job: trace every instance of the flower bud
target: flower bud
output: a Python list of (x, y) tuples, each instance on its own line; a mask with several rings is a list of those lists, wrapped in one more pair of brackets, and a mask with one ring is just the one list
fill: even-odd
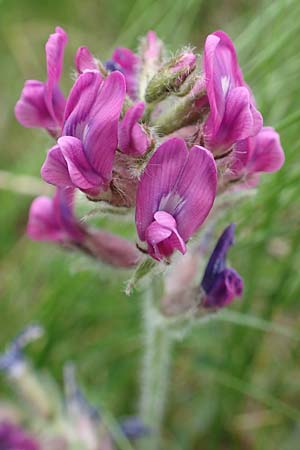
[(139, 51), (141, 63), (140, 67), (139, 88), (139, 96), (143, 101), (145, 94), (146, 89), (150, 80), (155, 74), (159, 68), (162, 63), (163, 57), (165, 51), (163, 42), (159, 39), (154, 31), (149, 31), (145, 37), (141, 40), (140, 51)]
[(145, 95), (145, 100), (149, 103), (160, 101), (170, 94), (178, 91), (188, 76), (193, 72), (196, 67), (196, 56), (191, 52), (185, 52), (173, 58), (163, 65), (157, 73), (153, 77), (148, 84)]
[(224, 231), (220, 237), (212, 253), (205, 270), (201, 285), (204, 295), (202, 303), (202, 307), (214, 310), (228, 305), (237, 297), (241, 296), (243, 292), (243, 281), (240, 275), (233, 269), (227, 267), (226, 262), (227, 254), (234, 241), (235, 224), (230, 224)]

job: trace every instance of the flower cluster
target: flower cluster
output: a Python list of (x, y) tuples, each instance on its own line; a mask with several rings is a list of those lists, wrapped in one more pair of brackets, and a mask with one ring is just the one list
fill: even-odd
[[(132, 267), (138, 264), (146, 253), (156, 260), (168, 262), (175, 251), (186, 254), (188, 241), (199, 230), (211, 211), (216, 197), (224, 192), (257, 186), (261, 172), (273, 172), (278, 170), (284, 162), (284, 155), (278, 135), (272, 127), (263, 127), (263, 118), (257, 108), (252, 91), (244, 80), (233, 43), (223, 31), (214, 32), (207, 37), (202, 58), (189, 47), (170, 57), (154, 32), (150, 32), (142, 40), (137, 54), (126, 48), (117, 48), (109, 60), (103, 63), (95, 58), (87, 47), (80, 47), (75, 56), (76, 79), (66, 99), (59, 86), (67, 37), (65, 31), (58, 27), (46, 43), (47, 82), (27, 81), (15, 109), (17, 120), (26, 127), (44, 128), (56, 141), (49, 150), (41, 170), (43, 179), (57, 188), (54, 199), (39, 197), (33, 202), (30, 212), (28, 232), (32, 239), (54, 241), (83, 251), (109, 264), (119, 267)], [(137, 245), (103, 230), (91, 229), (75, 218), (72, 207), (74, 194), (80, 190), (90, 202), (107, 202), (113, 208), (135, 209), (136, 230), (140, 241)], [(216, 279), (206, 274), (203, 284), (204, 288), (210, 284), (207, 302), (213, 302), (211, 293), (222, 283), (230, 283), (231, 274), (225, 272)]]

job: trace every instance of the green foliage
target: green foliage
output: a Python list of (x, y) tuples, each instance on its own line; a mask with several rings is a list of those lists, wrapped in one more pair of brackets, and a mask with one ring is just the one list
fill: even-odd
[[(257, 2), (234, 0), (227, 2), (188, 0), (109, 0), (54, 0), (50, 2), (2, 0), (0, 4), (0, 52), (1, 56), (0, 91), (0, 168), (18, 174), (39, 175), (39, 169), (51, 140), (41, 132), (23, 129), (14, 120), (13, 108), (25, 78), (43, 79), (45, 68), (43, 46), (48, 35), (58, 23), (67, 29), (70, 37), (65, 66), (64, 87), (68, 89), (74, 51), (80, 45), (88, 45), (97, 56), (108, 57), (114, 45), (136, 46), (136, 40), (149, 29), (155, 29), (173, 50), (189, 42), (200, 50), (206, 33), (221, 27), (230, 33), (237, 45), (240, 60), (246, 79), (253, 89), (267, 125), (274, 125), (281, 133), (282, 143), (286, 153), (286, 164), (278, 174), (264, 176), (257, 195), (232, 211), (225, 219), (237, 222), (237, 243), (231, 254), (232, 263), (245, 278), (246, 293), (242, 301), (236, 303), (222, 320), (209, 322), (205, 327), (195, 328), (190, 336), (178, 345), (176, 364), (164, 434), (166, 450), (260, 449), (269, 450), (276, 448), (297, 450), (300, 436), (299, 423), (300, 382), (299, 363), (299, 317), (300, 278), (298, 274), (300, 263), (299, 155), (300, 93), (300, 4), (298, 0), (280, 0)], [(0, 299), (0, 340), (1, 348), (23, 326), (30, 321), (39, 321), (46, 327), (46, 337), (30, 351), (37, 367), (46, 367), (60, 382), (62, 363), (70, 358), (77, 363), (81, 379), (94, 403), (102, 403), (118, 416), (134, 412), (137, 402), (138, 363), (141, 352), (140, 300), (137, 292), (129, 299), (123, 294), (125, 277), (97, 266), (93, 272), (81, 271), (85, 263), (47, 244), (30, 242), (24, 235), (30, 196), (6, 191), (0, 174)]]

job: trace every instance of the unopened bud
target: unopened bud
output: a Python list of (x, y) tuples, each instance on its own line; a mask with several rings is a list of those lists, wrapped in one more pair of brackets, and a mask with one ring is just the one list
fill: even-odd
[(192, 82), (194, 83), (188, 94), (182, 98), (164, 113), (154, 122), (157, 132), (162, 135), (168, 135), (181, 128), (193, 124), (202, 120), (206, 117), (209, 110), (208, 99), (206, 93), (204, 80), (201, 75)]
[(170, 94), (178, 91), (189, 75), (193, 72), (196, 67), (196, 56), (191, 52), (185, 52), (173, 58), (163, 65), (150, 81), (147, 87), (145, 95), (145, 100), (149, 103), (160, 101)]
[(165, 51), (163, 42), (159, 39), (154, 31), (149, 31), (145, 37), (141, 40), (140, 51), (139, 51), (141, 63), (140, 71), (139, 88), (140, 98), (144, 99), (146, 89), (148, 84), (150, 80), (155, 74), (162, 64), (163, 58)]

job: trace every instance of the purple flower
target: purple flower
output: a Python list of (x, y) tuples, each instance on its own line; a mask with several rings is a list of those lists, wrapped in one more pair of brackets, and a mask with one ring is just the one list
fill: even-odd
[(201, 285), (205, 295), (203, 306), (207, 308), (221, 308), (231, 303), (234, 298), (243, 294), (243, 281), (240, 275), (233, 269), (226, 266), (226, 260), (229, 249), (233, 244), (234, 240), (235, 225), (231, 223), (224, 231), (218, 241), (211, 255), (205, 270)]
[(81, 46), (83, 47), (78, 48), (75, 58), (75, 66), (79, 75), (87, 71), (99, 71), (98, 65), (96, 60), (91, 53), (87, 47)]
[(236, 144), (232, 153), (229, 177), (232, 180), (240, 180), (245, 181), (247, 185), (255, 186), (259, 180), (259, 176), (256, 174), (263, 172), (276, 172), (281, 168), (285, 160), (284, 152), (281, 145), (279, 134), (271, 127), (263, 127), (259, 133), (255, 137), (251, 137)]
[(136, 99), (137, 95), (138, 71), (139, 70), (140, 58), (133, 52), (129, 49), (120, 47), (117, 47), (113, 53), (108, 70), (120, 70), (123, 74), (125, 78), (126, 82), (126, 90), (129, 96), (134, 100)]
[(60, 244), (78, 248), (89, 255), (110, 265), (117, 267), (126, 268), (133, 267), (139, 262), (140, 254), (133, 243), (127, 240), (108, 232), (98, 229), (89, 228), (80, 223), (73, 214), (73, 189), (58, 189), (53, 199), (46, 197), (39, 197), (34, 200), (30, 209), (27, 233), (31, 239), (39, 241), (52, 241)]
[(229, 37), (222, 31), (217, 31), (207, 37), (204, 52), (204, 68), (206, 87), (210, 108), (210, 113), (204, 125), (204, 135), (205, 145), (216, 154), (220, 154), (225, 152), (237, 141), (256, 135), (262, 127), (262, 117), (255, 107), (255, 102), (249, 87), (245, 84), (241, 70), (238, 64), (236, 52), (233, 44)]
[(23, 428), (12, 423), (7, 421), (3, 421), (5, 422), (0, 422), (0, 449), (7, 450), (39, 450), (40, 447), (35, 439), (25, 432)]
[(76, 219), (73, 213), (73, 189), (63, 189), (57, 189), (54, 199), (44, 196), (37, 197), (32, 203), (29, 214), (29, 219), (27, 227), (27, 234), (32, 240), (43, 241), (53, 241), (62, 244), (73, 243), (82, 243), (85, 237), (85, 231), (83, 227)]
[(140, 239), (148, 243), (148, 252), (153, 258), (160, 260), (171, 255), (176, 249), (184, 254), (186, 250), (185, 243), (199, 228), (207, 216), (213, 204), (216, 194), (217, 176), (215, 163), (211, 153), (202, 147), (195, 146), (188, 150), (184, 140), (177, 138), (173, 138), (164, 142), (156, 151), (150, 160), (142, 176), (137, 189), (136, 220), (137, 231)]
[(24, 127), (35, 128), (45, 128), (53, 137), (58, 137), (61, 131), (64, 111), (65, 107), (65, 99), (59, 87), (59, 81), (61, 76), (63, 61), (64, 49), (67, 42), (67, 35), (62, 28), (57, 27), (54, 34), (51, 34), (46, 44), (47, 81), (43, 82), (35, 80), (28, 80), (26, 81), (20, 98), (15, 107), (15, 114), (17, 119)]
[(145, 426), (141, 419), (136, 416), (132, 416), (122, 420), (120, 424), (121, 429), (125, 436), (129, 439), (137, 439), (147, 435), (151, 432), (150, 431), (149, 427)]
[(144, 128), (139, 122), (143, 115), (145, 107), (145, 104), (142, 102), (138, 102), (128, 109), (125, 114), (124, 117), (119, 126), (118, 135), (118, 146), (121, 151), (126, 154), (136, 156), (140, 156), (144, 154), (149, 147), (151, 143), (151, 139)]
[(119, 72), (115, 72), (109, 75), (104, 81), (99, 73), (95, 71), (85, 71), (76, 81), (70, 94), (66, 105), (62, 137), (58, 139), (57, 145), (50, 149), (41, 170), (44, 180), (59, 187), (72, 187), (77, 188), (91, 196), (97, 196), (101, 190), (106, 190), (111, 179), (113, 163), (118, 140), (118, 122), (125, 95), (125, 83), (123, 75)]
[[(43, 335), (43, 329), (38, 325), (33, 324), (26, 327), (13, 339), (4, 353), (0, 354), (0, 370), (11, 374), (14, 370), (25, 362), (23, 351), (24, 347), (29, 343), (39, 338)], [(0, 447), (1, 450), (1, 444)]]

